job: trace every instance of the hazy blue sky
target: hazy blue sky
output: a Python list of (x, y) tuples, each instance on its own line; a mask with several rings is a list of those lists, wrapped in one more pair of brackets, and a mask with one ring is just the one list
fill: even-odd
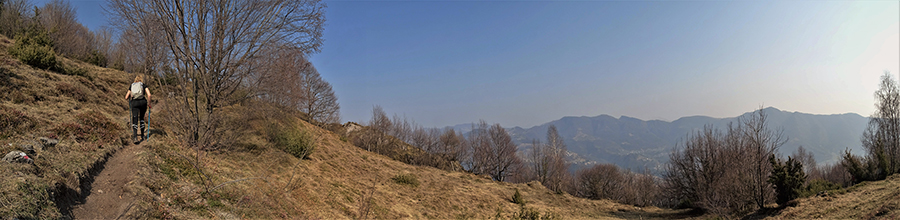
[[(368, 121), (373, 105), (381, 105), (388, 113), (404, 115), (424, 125), (437, 127), (484, 120), (509, 126), (532, 126), (567, 116), (624, 115), (645, 119), (673, 120), (683, 116), (698, 115), (729, 117), (753, 110), (760, 105), (777, 107), (783, 110), (822, 114), (854, 112), (868, 117), (874, 109), (873, 93), (884, 70), (896, 75), (900, 69), (900, 3), (896, 1), (743, 1), (733, 2), (699, 1), (328, 1), (324, 51), (313, 56), (312, 61), (338, 95), (344, 121)], [(80, 20), (94, 31), (106, 20), (96, 8), (103, 1), (72, 1), (78, 10)]]

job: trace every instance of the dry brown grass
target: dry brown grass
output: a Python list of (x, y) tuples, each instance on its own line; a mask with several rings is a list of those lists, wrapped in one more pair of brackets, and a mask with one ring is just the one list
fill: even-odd
[(793, 207), (788, 207), (772, 216), (768, 219), (896, 219), (900, 218), (900, 174), (895, 174), (882, 181), (864, 182), (848, 188), (844, 191), (835, 191), (831, 192), (826, 196), (815, 196), (808, 198), (799, 199), (796, 201), (797, 205)]
[[(517, 188), (527, 202), (526, 207), (545, 215), (549, 214), (564, 219), (660, 218), (677, 216), (681, 211), (653, 208), (638, 208), (605, 200), (589, 200), (551, 192), (538, 183), (516, 184), (492, 181), (488, 178), (460, 172), (451, 172), (429, 167), (410, 165), (358, 148), (336, 134), (300, 120), (298, 114), (282, 112), (253, 103), (225, 108), (226, 120), (239, 123), (230, 132), (239, 137), (235, 143), (210, 151), (187, 149), (171, 131), (154, 123), (154, 135), (140, 150), (136, 167), (138, 178), (124, 186), (138, 198), (137, 205), (126, 214), (129, 218), (228, 219), (462, 219), (513, 218), (522, 208), (510, 200)], [(65, 65), (87, 70), (86, 76), (74, 76), (34, 69), (10, 58), (5, 52), (11, 41), (0, 38), (0, 105), (24, 113), (31, 125), (15, 127), (14, 135), (0, 139), (0, 150), (6, 152), (17, 147), (8, 145), (30, 141), (39, 136), (53, 136), (60, 125), (80, 123), (76, 115), (92, 112), (122, 125), (118, 141), (99, 141), (75, 135), (62, 136), (58, 147), (38, 151), (34, 165), (0, 164), (0, 174), (13, 177), (0, 180), (0, 216), (16, 216), (28, 218), (65, 218), (65, 205), (80, 197), (84, 178), (99, 170), (99, 165), (121, 146), (127, 134), (128, 109), (121, 95), (133, 75), (63, 59)], [(266, 127), (274, 123), (295, 127), (310, 135), (316, 147), (309, 159), (301, 160), (279, 149), (267, 139)], [(165, 102), (154, 106), (154, 118), (165, 118), (160, 109), (166, 108)], [(399, 176), (415, 177), (419, 185), (391, 179)], [(161, 90), (153, 94), (167, 94)]]
[[(34, 165), (8, 164), (0, 164), (0, 174), (7, 178), (0, 179), (0, 216), (31, 218), (57, 218), (66, 215), (65, 205), (80, 197), (82, 181), (111, 154), (122, 146), (121, 137), (125, 137), (125, 130), (117, 128), (125, 126), (124, 118), (128, 114), (125, 110), (125, 103), (114, 92), (118, 90), (124, 91), (129, 77), (126, 73), (106, 69), (67, 59), (61, 59), (65, 66), (86, 70), (86, 76), (74, 76), (36, 69), (21, 63), (7, 54), (7, 48), (12, 45), (12, 40), (0, 36), (0, 105), (4, 109), (10, 109), (20, 113), (26, 118), (27, 125), (1, 128), (4, 135), (0, 135), (0, 151), (4, 154), (12, 150), (18, 150), (19, 145), (34, 142), (41, 136), (58, 137), (61, 141), (56, 147), (45, 149), (38, 149), (34, 158)], [(109, 126), (101, 126), (104, 131), (94, 130), (88, 135), (89, 139), (78, 139), (73, 135), (58, 134), (61, 128), (66, 126), (87, 129), (100, 127), (83, 123), (105, 121), (113, 123)], [(104, 138), (93, 138), (95, 132), (108, 133)], [(79, 120), (78, 115), (87, 116), (83, 120)]]
[[(142, 158), (143, 164), (139, 176), (144, 177), (131, 187), (142, 196), (144, 203), (139, 211), (130, 213), (131, 217), (178, 218), (235, 218), (392, 219), (484, 219), (500, 216), (505, 219), (514, 218), (521, 207), (510, 200), (518, 188), (527, 202), (526, 206), (544, 215), (551, 214), (566, 219), (600, 219), (630, 217), (638, 218), (647, 213), (667, 211), (654, 208), (642, 209), (605, 200), (588, 200), (564, 194), (556, 194), (537, 183), (519, 184), (492, 181), (488, 178), (460, 172), (450, 172), (430, 167), (409, 165), (359, 148), (341, 140), (339, 136), (287, 114), (280, 114), (270, 118), (245, 113), (248, 132), (233, 146), (210, 152), (200, 151), (201, 170), (209, 177), (210, 183), (204, 183), (205, 177), (191, 164), (196, 160), (198, 151), (182, 148), (175, 138), (162, 136), (150, 140)], [(261, 134), (269, 123), (284, 123), (309, 133), (314, 140), (317, 149), (305, 160), (301, 160), (276, 148)], [(395, 180), (398, 176), (415, 177), (418, 186)], [(204, 193), (206, 185), (220, 187), (208, 194)], [(240, 106), (230, 110), (243, 111)]]

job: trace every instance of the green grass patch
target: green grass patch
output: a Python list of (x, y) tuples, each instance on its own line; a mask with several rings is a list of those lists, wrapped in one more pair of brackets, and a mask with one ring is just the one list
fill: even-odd
[(518, 189), (516, 189), (515, 192), (512, 197), (512, 202), (524, 206), (526, 202), (524, 198)]
[(309, 155), (313, 153), (316, 147), (312, 135), (305, 131), (293, 126), (284, 126), (272, 125), (269, 129), (269, 139), (275, 144), (277, 148), (298, 158), (303, 159), (308, 159)]
[(416, 176), (412, 174), (400, 174), (391, 178), (395, 183), (403, 185), (408, 185), (413, 187), (417, 187), (421, 184), (420, 183)]
[(832, 193), (838, 190), (840, 190), (843, 188), (839, 185), (826, 180), (816, 179), (809, 182), (806, 187), (800, 190), (799, 197), (807, 197), (816, 195), (821, 192), (825, 192)]

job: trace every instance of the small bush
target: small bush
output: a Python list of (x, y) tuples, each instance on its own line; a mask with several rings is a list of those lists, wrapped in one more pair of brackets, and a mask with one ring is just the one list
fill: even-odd
[(15, 57), (24, 63), (42, 69), (46, 69), (55, 68), (58, 64), (56, 56), (52, 48), (52, 43), (46, 31), (41, 30), (38, 28), (30, 28), (32, 29), (16, 36), (15, 39), (16, 41), (14, 45), (8, 49), (9, 54)]
[(528, 208), (524, 205), (520, 205), (520, 211), (516, 213), (515, 214), (514, 219), (531, 220), (548, 220), (559, 219), (561, 218), (557, 215), (551, 212), (547, 212), (542, 215), (541, 213), (533, 208)]
[(836, 190), (840, 190), (842, 187), (838, 184), (826, 180), (818, 179), (810, 181), (800, 194), (800, 197), (807, 197), (811, 196), (816, 195), (821, 192), (828, 192)]
[(24, 63), (40, 69), (48, 69), (56, 67), (58, 61), (57, 60), (53, 51), (51, 47), (47, 46), (29, 45), (21, 45), (17, 43), (9, 49), (9, 54), (15, 57)]
[(105, 55), (97, 50), (93, 50), (90, 54), (84, 61), (93, 65), (101, 67), (106, 67), (107, 63), (107, 59)]
[(391, 178), (395, 183), (404, 185), (408, 185), (414, 187), (416, 187), (420, 184), (416, 176), (412, 174), (401, 174)]
[(514, 194), (512, 197), (512, 202), (521, 205), (525, 205), (526, 202), (518, 189), (516, 189)]
[(315, 145), (312, 136), (305, 132), (296, 128), (287, 126), (274, 126), (270, 128), (270, 138), (276, 145), (276, 147), (300, 159), (307, 159), (310, 154), (312, 154), (315, 149)]
[(518, 219), (527, 220), (540, 220), (541, 218), (540, 212), (532, 208), (527, 208), (523, 205), (522, 207), (521, 205), (520, 211), (516, 214), (516, 218)]

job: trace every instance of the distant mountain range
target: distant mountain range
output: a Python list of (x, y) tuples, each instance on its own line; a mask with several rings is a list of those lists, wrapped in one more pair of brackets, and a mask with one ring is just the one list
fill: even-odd
[[(683, 142), (687, 134), (702, 129), (704, 125), (710, 125), (723, 130), (729, 122), (736, 122), (738, 118), (753, 113), (749, 112), (740, 116), (728, 118), (715, 118), (704, 116), (696, 116), (684, 117), (671, 122), (656, 120), (645, 121), (640, 119), (624, 116), (617, 118), (607, 115), (592, 117), (567, 117), (529, 128), (514, 127), (507, 130), (519, 146), (520, 151), (529, 149), (533, 138), (545, 142), (548, 125), (555, 125), (567, 145), (571, 157), (576, 163), (576, 167), (598, 163), (611, 163), (626, 168), (638, 171), (647, 168), (654, 172), (660, 171), (668, 160), (668, 156), (676, 145)], [(854, 113), (827, 115), (818, 115), (795, 112), (788, 112), (770, 107), (762, 110), (767, 114), (770, 128), (775, 129), (781, 128), (788, 141), (779, 149), (782, 154), (789, 155), (801, 146), (812, 152), (819, 164), (838, 162), (842, 152), (849, 148), (856, 154), (861, 154), (860, 137), (869, 119)], [(472, 126), (466, 124), (453, 127), (465, 132)]]

